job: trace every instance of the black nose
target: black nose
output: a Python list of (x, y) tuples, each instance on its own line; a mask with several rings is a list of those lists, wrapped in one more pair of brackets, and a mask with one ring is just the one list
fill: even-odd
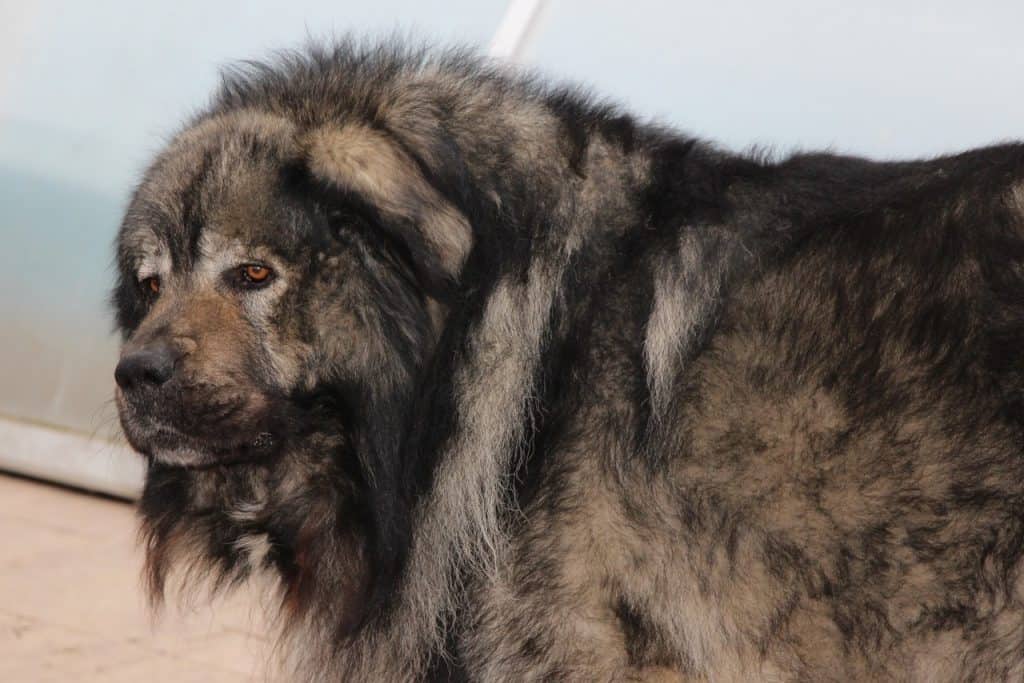
[(146, 387), (156, 388), (168, 381), (173, 375), (176, 357), (170, 348), (166, 345), (158, 345), (131, 352), (122, 357), (115, 370), (115, 379), (118, 385), (125, 391)]

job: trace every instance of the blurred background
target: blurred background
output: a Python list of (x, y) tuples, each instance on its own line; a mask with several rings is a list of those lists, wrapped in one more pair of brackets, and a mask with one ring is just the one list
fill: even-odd
[[(882, 158), (931, 156), (1024, 136), (1024, 40), (1024, 2), (1007, 1), (805, 0), (686, 2), (563, 0), (462, 0), (430, 2), (407, 0), (172, 1), (96, 0), (90, 2), (0, 0), (0, 469), (130, 498), (139, 491), (142, 464), (120, 446), (110, 401), (117, 346), (106, 296), (112, 280), (112, 241), (134, 180), (150, 157), (216, 86), (220, 65), (351, 32), (360, 35), (402, 34), (440, 44), (467, 44), (561, 80), (585, 84), (642, 117), (670, 124), (738, 151), (757, 145), (784, 152), (815, 147)], [(0, 529), (19, 529), (30, 522), (24, 507), (50, 494), (26, 494), (19, 488), (0, 492)], [(4, 558), (0, 555), (0, 615), (17, 590), (4, 583)]]

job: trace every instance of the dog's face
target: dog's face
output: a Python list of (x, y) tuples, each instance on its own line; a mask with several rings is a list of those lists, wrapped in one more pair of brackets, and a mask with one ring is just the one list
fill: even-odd
[[(124, 430), (132, 445), (162, 464), (197, 466), (240, 461), (264, 455), (276, 447), (292, 395), (315, 386), (324, 354), (315, 331), (331, 324), (359, 337), (343, 307), (313, 303), (345, 297), (344, 282), (356, 287), (362, 273), (352, 256), (339, 248), (334, 254), (323, 242), (321, 220), (310, 208), (284, 197), (275, 182), (273, 162), (243, 164), (226, 150), (202, 158), (183, 188), (164, 179), (144, 188), (146, 209), (133, 215), (120, 238), (124, 283), (118, 293), (122, 310), (128, 312), (127, 336), (116, 372), (117, 402)], [(321, 269), (325, 259), (332, 258), (336, 269)]]
[(351, 402), (400, 390), (423, 360), (439, 316), (422, 284), (439, 268), (397, 237), (408, 223), (445, 209), (422, 187), (414, 198), (400, 196), (420, 179), (399, 177), (405, 170), (384, 141), (354, 133), (359, 127), (328, 135), (303, 136), (282, 119), (250, 114), (207, 120), (178, 137), (148, 171), (128, 211), (118, 241), (120, 280), (115, 297), (125, 341), (116, 373), (116, 399), (124, 431), (132, 445), (161, 465), (196, 467), (235, 464), (269, 458), (310, 427), (303, 422), (315, 396), (348, 392)]

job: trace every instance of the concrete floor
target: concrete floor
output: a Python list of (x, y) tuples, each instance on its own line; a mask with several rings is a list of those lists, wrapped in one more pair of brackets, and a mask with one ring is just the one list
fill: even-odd
[(252, 595), (235, 595), (211, 609), (206, 607), (185, 613), (173, 605), (155, 622), (146, 608), (140, 588), (141, 551), (135, 545), (134, 510), (128, 504), (0, 474), (0, 681), (15, 683), (101, 681), (105, 683), (222, 682), (262, 681), (269, 649)]

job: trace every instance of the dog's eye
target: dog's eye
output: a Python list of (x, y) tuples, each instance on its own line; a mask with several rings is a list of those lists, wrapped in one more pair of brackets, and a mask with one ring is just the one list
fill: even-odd
[(237, 277), (237, 281), (241, 286), (249, 288), (261, 287), (267, 285), (274, 277), (274, 272), (268, 267), (262, 264), (246, 264), (238, 267), (236, 271)]
[(160, 277), (152, 276), (141, 280), (140, 284), (147, 293), (154, 295), (159, 294), (161, 286)]

